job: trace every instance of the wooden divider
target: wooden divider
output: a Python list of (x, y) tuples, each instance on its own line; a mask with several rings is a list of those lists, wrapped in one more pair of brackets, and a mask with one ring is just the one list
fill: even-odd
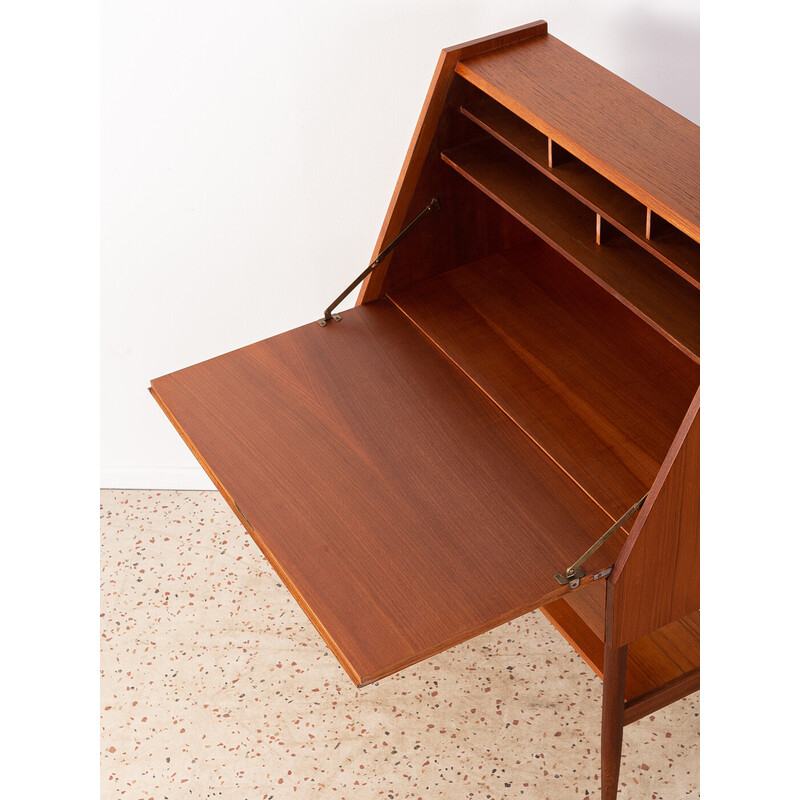
[(485, 139), (442, 153), (443, 160), (597, 281), (610, 293), (695, 360), (699, 359), (699, 290), (624, 236), (620, 236), (600, 248), (595, 243), (596, 220), (590, 208), (559, 188), (556, 184), (493, 139)]
[(700, 275), (699, 244), (664, 221), (653, 238), (650, 234), (650, 210), (642, 204), (532, 126), (489, 97), (484, 97), (461, 108), (461, 113), (481, 128), (599, 214), (608, 222), (675, 271), (694, 286), (699, 287)]

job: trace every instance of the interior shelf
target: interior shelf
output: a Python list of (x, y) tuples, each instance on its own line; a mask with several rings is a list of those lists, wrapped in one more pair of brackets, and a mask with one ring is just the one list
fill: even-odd
[[(681, 685), (692, 692), (691, 680), (696, 677), (700, 662), (700, 613), (695, 612), (631, 643), (628, 648), (628, 662), (625, 692), (625, 699), (631, 706), (631, 717), (636, 718), (651, 711), (647, 707), (647, 698), (650, 693), (662, 687), (674, 686), (678, 697), (688, 692), (680, 692)], [(603, 615), (605, 584), (597, 584), (576, 595), (569, 595), (543, 607), (541, 611), (568, 640), (586, 662), (599, 676), (603, 676), (604, 645), (602, 636), (597, 634), (586, 621), (585, 605), (578, 614), (571, 602), (579, 597), (584, 601), (592, 595), (598, 595), (600, 614)], [(641, 705), (638, 715), (635, 709), (638, 700)]]
[(666, 221), (651, 239), (648, 235), (647, 221), (649, 212), (645, 206), (580, 160), (559, 148), (562, 157), (551, 168), (547, 149), (552, 140), (488, 96), (461, 108), (460, 112), (574, 196), (586, 204), (696, 287), (700, 286), (700, 245)]
[(621, 234), (600, 244), (596, 244), (596, 213), (496, 140), (488, 138), (441, 153), (442, 159), (604, 287), (629, 308), (695, 360), (699, 360), (699, 291), (662, 262)]
[(650, 488), (699, 383), (699, 366), (653, 330), (541, 239), (457, 268), (390, 293), (389, 298), (612, 516), (616, 519)]

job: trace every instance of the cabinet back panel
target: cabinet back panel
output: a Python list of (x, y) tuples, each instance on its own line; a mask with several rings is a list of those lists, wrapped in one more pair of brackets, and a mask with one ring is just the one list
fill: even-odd
[(390, 294), (390, 299), (614, 518), (620, 517), (652, 484), (699, 383), (699, 366), (691, 360), (540, 239), (532, 243), (468, 264)]

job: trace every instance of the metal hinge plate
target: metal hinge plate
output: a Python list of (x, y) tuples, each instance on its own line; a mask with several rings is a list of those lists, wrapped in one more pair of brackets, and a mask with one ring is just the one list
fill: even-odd
[[(562, 573), (556, 573), (555, 578), (560, 585), (569, 585), (570, 589), (578, 588), (581, 579), (587, 575), (581, 565), (590, 557), (636, 512), (642, 507), (648, 495), (646, 494), (636, 503), (605, 532), (576, 562)], [(594, 575), (592, 579), (597, 580), (610, 574), (610, 568)]]

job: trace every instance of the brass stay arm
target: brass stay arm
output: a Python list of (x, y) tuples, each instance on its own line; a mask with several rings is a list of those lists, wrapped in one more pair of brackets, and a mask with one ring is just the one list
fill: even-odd
[[(580, 579), (587, 574), (581, 565), (596, 552), (600, 549), (605, 542), (636, 512), (642, 507), (648, 495), (648, 492), (638, 501), (621, 517), (571, 566), (566, 569), (564, 573), (557, 573), (554, 578), (562, 585), (569, 585), (571, 590), (577, 588), (580, 583)], [(604, 577), (610, 570), (600, 573), (596, 577)]]
[(341, 320), (341, 316), (332, 314), (333, 310), (370, 274), (391, 250), (425, 217), (432, 211), (440, 209), (441, 205), (438, 198), (434, 197), (426, 207), (378, 254), (375, 259), (324, 311), (323, 318), (318, 321), (319, 325), (324, 327), (332, 320)]

